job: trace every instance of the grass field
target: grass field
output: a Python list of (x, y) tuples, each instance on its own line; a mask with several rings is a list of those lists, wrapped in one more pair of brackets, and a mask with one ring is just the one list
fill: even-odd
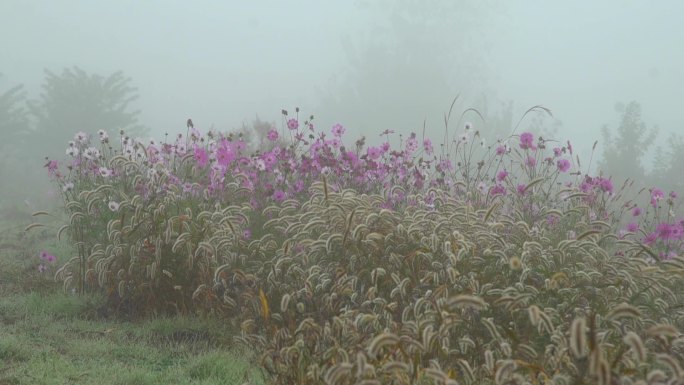
[(256, 366), (249, 363), (254, 359), (252, 354), (234, 346), (232, 339), (234, 328), (217, 320), (197, 318), (160, 318), (129, 322), (104, 318), (98, 311), (101, 300), (93, 297), (80, 297), (63, 293), (60, 284), (52, 282), (54, 267), (43, 273), (38, 272), (38, 253), (46, 248), (58, 255), (60, 264), (69, 254), (69, 244), (58, 243), (51, 229), (27, 234), (22, 230), (31, 217), (21, 212), (5, 212), (0, 235), (0, 385), (21, 384), (102, 384), (125, 385), (180, 384), (222, 384), (263, 383)]

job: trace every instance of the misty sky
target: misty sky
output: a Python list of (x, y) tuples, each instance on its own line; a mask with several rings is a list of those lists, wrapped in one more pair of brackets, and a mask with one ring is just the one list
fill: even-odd
[[(280, 123), (280, 110), (300, 106), (306, 114), (315, 113), (321, 93), (335, 91), (327, 88), (350, 66), (344, 42), (360, 45), (376, 24), (382, 23), (383, 13), (369, 10), (365, 2), (339, 1), (114, 1), (2, 0), (0, 10), (0, 91), (23, 82), (33, 98), (38, 94), (44, 68), (60, 73), (62, 68), (76, 65), (91, 73), (106, 75), (122, 69), (139, 89), (140, 123), (152, 128), (153, 136), (184, 131), (185, 118), (192, 117), (198, 127), (207, 128), (213, 124), (220, 130), (234, 129), (257, 114), (264, 119)], [(470, 46), (477, 47), (476, 59), (481, 62), (479, 80), (454, 92), (466, 92), (465, 100), (474, 100), (485, 92), (491, 102), (514, 100), (517, 116), (532, 105), (541, 104), (551, 109), (564, 126), (559, 139), (570, 138), (586, 153), (595, 139), (601, 139), (600, 127), (608, 123), (614, 128), (619, 117), (613, 108), (617, 102), (640, 101), (646, 123), (666, 131), (684, 132), (683, 91), (684, 85), (684, 31), (681, 20), (684, 10), (684, 1), (611, 1), (490, 1), (473, 28), (478, 30)], [(345, 116), (321, 116), (318, 124), (345, 123)], [(451, 100), (442, 100), (437, 109), (444, 111)], [(349, 126), (352, 135), (361, 132)], [(462, 74), (467, 68), (453, 68)]]

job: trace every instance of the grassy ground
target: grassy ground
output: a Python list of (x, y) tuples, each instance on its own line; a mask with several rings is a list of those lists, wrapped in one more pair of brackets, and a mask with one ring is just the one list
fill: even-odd
[(183, 317), (150, 319), (134, 322), (125, 322), (99, 317), (97, 310), (101, 301), (94, 297), (83, 298), (62, 293), (61, 286), (51, 281), (54, 269), (44, 273), (37, 272), (38, 253), (45, 249), (58, 256), (61, 263), (70, 256), (69, 244), (59, 244), (51, 230), (23, 233), (23, 227), (32, 220), (25, 214), (5, 213), (0, 230), (0, 385), (19, 384), (104, 384), (123, 385), (172, 384), (241, 384), (248, 381), (253, 384), (263, 383), (260, 374), (251, 363), (255, 359), (251, 353), (234, 347), (231, 340), (233, 329), (217, 320)]

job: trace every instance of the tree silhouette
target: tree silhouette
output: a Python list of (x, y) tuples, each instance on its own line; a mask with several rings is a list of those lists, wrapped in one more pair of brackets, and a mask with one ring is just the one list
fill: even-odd
[(648, 149), (653, 143), (657, 135), (657, 127), (647, 131), (646, 125), (641, 119), (641, 107), (639, 103), (632, 101), (624, 107), (619, 106), (615, 109), (622, 114), (621, 123), (617, 129), (617, 133), (614, 137), (606, 125), (601, 129), (605, 143), (603, 158), (599, 164), (599, 169), (607, 175), (612, 176), (614, 181), (620, 183), (628, 178), (634, 180), (639, 184), (646, 184), (646, 173), (642, 164), (642, 160)]
[(3, 160), (9, 155), (15, 152), (21, 145), (23, 137), (27, 132), (29, 128), (29, 123), (25, 103), (26, 93), (22, 85), (18, 85), (0, 94), (0, 133), (2, 140), (0, 140), (0, 151), (3, 155)]
[(667, 150), (659, 147), (656, 153), (654, 168), (649, 178), (652, 185), (664, 189), (675, 191), (680, 194), (684, 194), (684, 180), (682, 172), (684, 169), (684, 136), (671, 132), (667, 142), (668, 143)]
[(469, 94), (473, 89), (481, 90), (483, 62), (474, 54), (478, 51), (472, 45), (472, 37), (485, 14), (482, 2), (465, 1), (457, 2), (445, 1), (431, 2), (428, 7), (423, 1), (411, 0), (394, 0), (362, 3), (365, 7), (364, 11), (372, 13), (374, 22), (366, 39), (357, 43), (347, 40), (344, 45), (348, 63), (347, 71), (332, 82), (328, 88), (320, 92), (320, 105), (315, 109), (319, 121), (332, 118), (336, 119), (356, 132), (379, 133), (385, 129), (395, 129), (400, 132), (421, 131), (426, 117), (428, 127), (435, 137), (441, 135), (443, 128), (443, 115), (449, 108), (450, 103), (458, 93)]
[(124, 76), (120, 70), (106, 77), (88, 73), (77, 67), (70, 69), (64, 69), (60, 75), (47, 70), (40, 98), (29, 103), (30, 113), (36, 122), (31, 137), (34, 148), (33, 154), (42, 157), (62, 157), (67, 143), (79, 130), (90, 134), (100, 129), (108, 130), (112, 135), (123, 129), (129, 135), (140, 135), (148, 131), (136, 122), (139, 111), (129, 109), (130, 103), (137, 99), (137, 89), (130, 85), (131, 79)]

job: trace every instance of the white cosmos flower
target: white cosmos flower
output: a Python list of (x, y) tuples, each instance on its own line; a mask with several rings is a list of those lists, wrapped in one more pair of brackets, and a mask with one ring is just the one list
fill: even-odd
[(76, 141), (80, 143), (86, 143), (87, 141), (87, 134), (83, 132), (79, 132), (75, 134), (74, 139)]
[(68, 147), (66, 150), (66, 154), (71, 156), (74, 157), (78, 155), (79, 153), (79, 151), (77, 147)]
[(114, 201), (110, 201), (108, 204), (109, 209), (114, 212), (117, 212), (119, 209), (120, 205), (119, 203)]
[(93, 147), (88, 147), (84, 152), (84, 156), (88, 159), (94, 160), (98, 158), (99, 158), (100, 154), (99, 150), (97, 148)]

